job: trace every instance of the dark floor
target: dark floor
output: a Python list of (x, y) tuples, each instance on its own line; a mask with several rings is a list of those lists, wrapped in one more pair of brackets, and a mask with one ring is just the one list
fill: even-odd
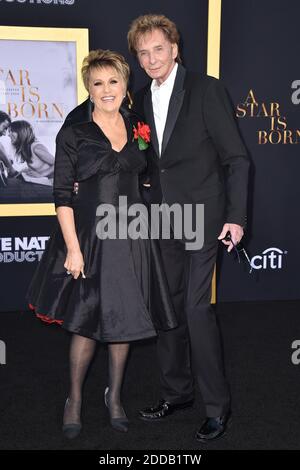
[[(0, 313), (0, 339), (6, 343), (6, 364), (0, 366), (0, 449), (95, 449), (99, 450), (132, 449), (208, 449), (196, 441), (193, 437), (204, 415), (199, 392), (193, 408), (181, 411), (159, 423), (146, 423), (137, 419), (137, 409), (153, 402), (159, 395), (158, 376), (156, 362), (155, 344), (153, 340), (133, 345), (123, 392), (124, 406), (131, 421), (130, 431), (125, 435), (116, 432), (110, 428), (107, 413), (103, 403), (103, 396), (107, 374), (107, 354), (104, 346), (100, 346), (90, 371), (85, 389), (83, 415), (84, 428), (81, 435), (73, 441), (66, 440), (61, 433), (61, 422), (64, 402), (68, 388), (68, 351), (69, 337), (60, 327), (46, 325), (27, 313)], [(223, 336), (227, 376), (231, 385), (233, 420), (231, 428), (223, 438), (209, 445), (209, 449), (300, 449), (300, 366), (294, 365), (291, 360), (293, 340), (300, 339), (300, 302), (225, 303), (217, 305), (217, 313)]]

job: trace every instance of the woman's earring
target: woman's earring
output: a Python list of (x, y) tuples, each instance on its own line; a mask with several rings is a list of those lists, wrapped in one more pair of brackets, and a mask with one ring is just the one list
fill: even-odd
[(90, 100), (93, 104), (94, 102), (92, 95), (91, 97), (90, 95)]
[(131, 109), (133, 104), (133, 101), (131, 95), (129, 91), (128, 90), (125, 96), (126, 98), (127, 96), (128, 104), (129, 109)]

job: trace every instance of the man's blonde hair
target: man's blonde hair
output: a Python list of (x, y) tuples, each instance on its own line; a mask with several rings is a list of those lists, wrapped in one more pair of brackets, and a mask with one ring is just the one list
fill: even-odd
[(137, 17), (131, 24), (129, 31), (127, 35), (128, 45), (129, 51), (136, 56), (137, 54), (137, 43), (141, 36), (152, 31), (157, 29), (162, 31), (168, 41), (173, 44), (177, 44), (178, 48), (178, 54), (176, 60), (177, 62), (181, 62), (179, 51), (179, 46), (180, 36), (175, 23), (163, 15), (155, 14), (148, 14)]

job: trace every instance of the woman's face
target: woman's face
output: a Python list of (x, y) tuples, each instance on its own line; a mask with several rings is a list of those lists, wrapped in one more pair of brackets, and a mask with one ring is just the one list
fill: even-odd
[(17, 132), (15, 132), (10, 129), (9, 128), (8, 134), (11, 140), (11, 143), (14, 144), (16, 143), (18, 135)]
[(90, 71), (89, 92), (93, 102), (94, 102), (95, 108), (98, 112), (111, 113), (118, 111), (126, 93), (126, 85), (123, 78), (120, 75), (113, 67), (106, 67), (104, 68), (95, 68)]

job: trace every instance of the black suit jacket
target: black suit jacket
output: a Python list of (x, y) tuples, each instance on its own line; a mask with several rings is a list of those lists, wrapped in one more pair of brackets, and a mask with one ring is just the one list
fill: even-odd
[(245, 227), (246, 223), (247, 188), (249, 162), (246, 150), (240, 137), (234, 117), (232, 107), (225, 89), (221, 82), (213, 77), (196, 75), (187, 71), (179, 64), (169, 106), (163, 138), (161, 156), (159, 156), (158, 144), (153, 113), (150, 84), (135, 94), (133, 110), (142, 115), (151, 128), (151, 148), (148, 153), (149, 165), (149, 176), (151, 180), (150, 201), (158, 204), (162, 199), (169, 204), (203, 203), (205, 213), (205, 242), (216, 240), (225, 222), (238, 224)]

